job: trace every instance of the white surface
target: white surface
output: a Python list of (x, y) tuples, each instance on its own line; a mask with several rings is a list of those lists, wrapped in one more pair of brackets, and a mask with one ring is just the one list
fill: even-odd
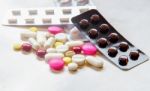
[[(127, 71), (123, 71), (119, 69), (115, 66), (111, 64), (107, 61), (104, 62), (104, 69), (100, 71), (97, 71), (93, 69), (88, 67), (84, 67), (78, 70), (78, 72), (73, 74), (69, 73), (67, 69), (60, 73), (56, 74), (50, 72), (48, 66), (42, 61), (38, 61), (33, 54), (25, 55), (19, 52), (14, 52), (12, 49), (12, 44), (20, 40), (19, 33), (24, 30), (19, 28), (13, 27), (0, 26), (0, 56), (0, 91), (121, 91), (150, 91), (150, 60), (137, 67), (131, 70)], [(99, 10), (106, 18), (115, 28), (135, 45), (149, 55), (150, 55), (149, 47), (150, 47), (149, 35), (150, 31), (149, 23), (150, 25), (150, 9), (149, 0), (93, 0), (98, 7)], [(46, 7), (51, 5), (50, 0), (0, 0), (0, 20), (2, 20), (4, 13), (8, 8), (25, 7)]]

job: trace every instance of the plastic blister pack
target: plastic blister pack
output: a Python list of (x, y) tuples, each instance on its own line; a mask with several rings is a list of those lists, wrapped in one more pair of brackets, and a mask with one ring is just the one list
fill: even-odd
[(3, 22), (3, 25), (8, 25), (23, 26), (27, 26), (32, 25), (36, 26), (45, 25), (61, 25), (72, 24), (71, 19), (74, 16), (82, 13), (91, 9), (95, 9), (97, 7), (93, 6), (81, 6), (77, 7), (57, 7), (41, 8), (31, 8), (19, 9), (15, 9), (9, 10), (6, 16), (6, 17)]

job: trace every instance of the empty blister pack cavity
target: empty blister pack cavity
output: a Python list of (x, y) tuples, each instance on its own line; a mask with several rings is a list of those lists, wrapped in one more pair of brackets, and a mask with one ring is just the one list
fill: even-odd
[(126, 39), (111, 25), (107, 21), (97, 10), (93, 9), (79, 15), (72, 18), (72, 21), (75, 26), (85, 35), (86, 35), (87, 39), (88, 39), (94, 44), (95, 44), (99, 51), (105, 55), (109, 60), (120, 68), (124, 70), (128, 70), (148, 60), (149, 58), (148, 56), (139, 49), (137, 48)]
[(3, 25), (7, 25), (24, 26), (33, 25), (37, 26), (44, 25), (49, 25), (49, 24), (53, 25), (68, 24), (72, 24), (71, 19), (74, 16), (84, 12), (91, 9), (95, 9), (95, 6), (81, 6), (79, 7), (58, 7), (42, 8), (32, 8), (18, 9), (14, 9), (9, 11), (6, 15), (6, 17), (3, 22)]

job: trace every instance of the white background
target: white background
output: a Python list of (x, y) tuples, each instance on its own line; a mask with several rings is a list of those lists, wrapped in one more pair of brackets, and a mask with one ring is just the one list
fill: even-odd
[[(12, 49), (12, 43), (20, 41), (19, 35), (23, 28), (0, 26), (0, 91), (150, 91), (150, 60), (137, 67), (131, 70), (127, 71), (123, 71), (119, 69), (106, 60), (105, 62), (104, 69), (100, 71), (97, 71), (93, 69), (88, 67), (84, 67), (80, 69), (74, 74), (69, 73), (67, 69), (60, 73), (52, 73), (49, 69), (48, 65), (42, 61), (38, 61), (33, 54), (25, 55), (20, 52), (14, 52)], [(98, 9), (113, 26), (123, 35), (135, 45), (142, 50), (148, 55), (150, 56), (150, 0), (93, 0)], [(4, 16), (5, 11), (10, 8), (29, 7), (47, 7), (52, 6), (51, 0), (0, 0), (0, 20), (2, 20)]]

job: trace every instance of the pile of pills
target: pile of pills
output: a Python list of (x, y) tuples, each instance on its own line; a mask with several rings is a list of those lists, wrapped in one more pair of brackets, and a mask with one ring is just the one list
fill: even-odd
[[(63, 70), (65, 66), (69, 68), (67, 69), (70, 71), (76, 71), (78, 68), (79, 67), (84, 65), (88, 63), (89, 64), (93, 66), (98, 68), (102, 68), (103, 66), (103, 59), (98, 56), (97, 53), (97, 49), (94, 45), (89, 42), (84, 42), (80, 40), (70, 41), (68, 39), (68, 34), (65, 33), (63, 28), (61, 27), (55, 26), (51, 26), (49, 27), (48, 27), (47, 31), (39, 31), (36, 27), (32, 27), (31, 26), (30, 31), (26, 31), (21, 33), (21, 39), (25, 42), (21, 43), (18, 43), (13, 45), (14, 50), (18, 51), (21, 50), (24, 52), (33, 52), (39, 58), (44, 59), (49, 66), (51, 70), (55, 72)], [(72, 33), (71, 35), (76, 37), (76, 33)]]

